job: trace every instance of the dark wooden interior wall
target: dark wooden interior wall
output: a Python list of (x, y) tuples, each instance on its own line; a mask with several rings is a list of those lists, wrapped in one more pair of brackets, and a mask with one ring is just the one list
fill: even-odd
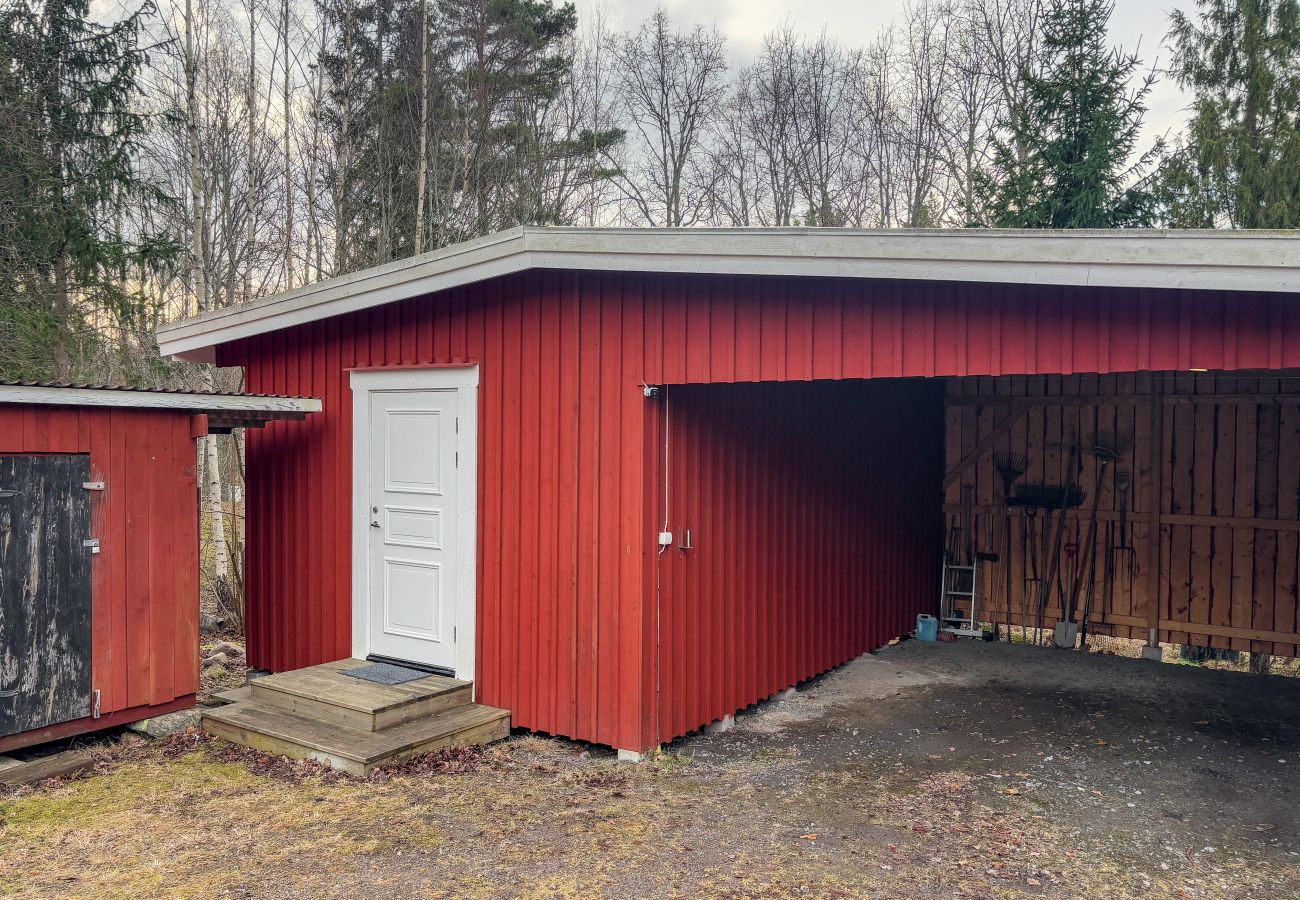
[[(1112, 605), (1093, 617), (1102, 633), (1145, 640), (1149, 627), (1158, 627), (1160, 641), (1295, 656), (1300, 645), (1300, 589), (1297, 584), (1300, 543), (1300, 377), (1291, 374), (1145, 373), (1108, 376), (971, 378), (949, 381), (946, 419), (946, 455), (949, 477), (944, 506), (949, 516), (961, 514), (961, 485), (973, 485), (977, 512), (992, 518), (994, 536), (980, 538), (983, 545), (1000, 541), (1002, 491), (992, 455), (1008, 449), (1027, 455), (1031, 468), (1024, 481), (1060, 483), (1064, 477), (1068, 445), (1076, 434), (1086, 443), (1099, 431), (1126, 434), (1135, 444), (1101, 484), (1099, 541), (1104, 541), (1105, 525), (1118, 519), (1113, 470), (1128, 469), (1133, 476), (1131, 521), (1137, 573), (1129, 587), (1118, 581)], [(1019, 620), (1025, 571), (1022, 549), (1023, 517), (1013, 516), (1013, 612)], [(1094, 463), (1089, 459), (1080, 478), (1090, 497), (1097, 490)], [(1071, 516), (1071, 535), (1083, 531), (1087, 503)], [(990, 566), (987, 585), (991, 592), (998, 576)], [(1059, 613), (1054, 602), (1049, 609), (1049, 625)]]

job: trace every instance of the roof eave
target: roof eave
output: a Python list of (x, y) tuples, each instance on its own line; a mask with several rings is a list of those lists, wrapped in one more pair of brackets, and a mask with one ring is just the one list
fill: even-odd
[(1185, 232), (1131, 232), (865, 231), (790, 229), (612, 229), (520, 228), (412, 259), (321, 282), (248, 307), (238, 307), (168, 326), (157, 334), (163, 354), (212, 363), (218, 344), (529, 269), (552, 269), (723, 275), (771, 275), (1008, 283), (1043, 285), (1275, 292), (1300, 292), (1300, 242), (1295, 233)]

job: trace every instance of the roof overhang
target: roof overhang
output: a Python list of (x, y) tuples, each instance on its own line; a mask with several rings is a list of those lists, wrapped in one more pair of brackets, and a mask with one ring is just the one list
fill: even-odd
[(322, 401), (314, 398), (246, 394), (229, 394), (91, 386), (40, 384), (0, 384), (0, 404), (15, 404), (169, 410), (207, 416), (210, 433), (223, 433), (240, 427), (261, 427), (272, 420), (299, 420), (322, 409)]
[(1300, 292), (1300, 232), (1117, 230), (1098, 231), (946, 230), (761, 229), (611, 229), (523, 227), (309, 285), (252, 303), (173, 323), (157, 332), (161, 353), (195, 361), (213, 361), (215, 347), (223, 343), (529, 269), (858, 278), (1258, 292)]

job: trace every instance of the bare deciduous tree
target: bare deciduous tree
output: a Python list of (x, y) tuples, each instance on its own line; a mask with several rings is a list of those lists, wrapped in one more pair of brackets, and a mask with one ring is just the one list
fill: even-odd
[(666, 12), (661, 7), (634, 33), (615, 43), (614, 57), (620, 84), (622, 109), (635, 140), (618, 183), (630, 207), (630, 219), (650, 225), (677, 227), (694, 225), (704, 217), (708, 201), (705, 135), (725, 95), (725, 38), (716, 30), (699, 26), (687, 33), (673, 31)]

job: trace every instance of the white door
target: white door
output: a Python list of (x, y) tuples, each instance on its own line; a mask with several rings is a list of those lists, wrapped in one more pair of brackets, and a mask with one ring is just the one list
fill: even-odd
[(422, 664), (467, 677), (459, 641), (472, 639), (472, 628), (459, 621), (467, 604), (471, 621), (474, 544), (472, 508), (475, 489), (471, 456), (463, 447), (473, 441), (464, 407), (474, 391), (460, 386), (414, 387), (440, 381), (438, 369), (423, 373), (355, 373), (352, 383), (366, 414), (354, 422), (365, 461), (364, 516), (359, 517), (365, 570), (360, 609), (354, 619), (366, 632), (363, 643), (354, 639), (354, 651)]

